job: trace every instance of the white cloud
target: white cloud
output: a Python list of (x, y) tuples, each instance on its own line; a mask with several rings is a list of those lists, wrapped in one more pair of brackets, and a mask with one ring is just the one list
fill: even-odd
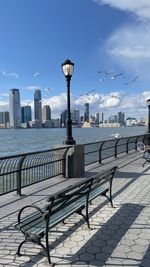
[(23, 90), (28, 90), (35, 91), (36, 89), (40, 89), (40, 86), (36, 85), (28, 85), (30, 86), (22, 87)]
[(8, 97), (10, 95), (7, 93), (0, 93), (0, 97)]
[(20, 77), (19, 76), (18, 74), (14, 72), (9, 73), (5, 72), (7, 71), (1, 70), (2, 75), (6, 77), (15, 77), (16, 79)]
[(120, 65), (126, 72), (126, 68), (132, 75), (140, 75), (144, 73), (144, 77), (149, 81), (150, 79), (148, 71), (150, 67), (150, 61), (149, 63), (150, 55), (150, 30), (149, 32), (150, 26), (150, 1), (146, 0), (134, 1), (136, 0), (128, 0), (124, 1), (118, 0), (93, 0), (97, 3), (101, 5), (107, 5), (113, 8), (119, 9), (119, 10), (130, 13), (141, 21), (133, 20), (131, 24), (127, 23), (121, 26), (119, 25), (117, 29), (113, 32), (111, 34), (104, 44), (104, 49), (107, 54), (111, 57), (111, 60), (116, 61), (118, 65)]
[[(116, 114), (120, 111), (125, 112), (126, 116), (133, 116), (137, 118), (139, 118), (143, 116), (147, 116), (147, 105), (146, 100), (150, 98), (150, 90), (145, 90), (144, 92), (137, 94), (123, 94), (123, 92), (112, 92), (108, 94), (103, 94), (97, 93), (91, 94), (91, 99), (89, 99), (90, 110), (90, 114), (95, 115), (95, 113), (100, 111), (104, 112), (105, 118), (111, 114)], [(52, 113), (52, 118), (60, 118), (60, 113), (67, 108), (67, 98), (66, 93), (62, 93), (62, 94), (55, 96), (53, 96), (47, 99), (43, 99), (42, 104), (43, 105), (50, 105)], [(85, 101), (83, 97), (84, 96), (80, 96), (75, 99), (72, 96), (71, 101), (71, 108), (74, 109), (79, 109), (80, 111), (80, 115), (84, 115), (84, 105)], [(9, 110), (8, 103), (8, 101), (4, 101), (0, 100), (0, 111), (4, 111)], [(31, 105), (32, 109), (33, 112), (34, 110), (34, 103), (32, 98), (32, 100), (28, 99), (30, 100), (25, 100), (21, 102), (21, 105)]]
[(131, 26), (131, 24), (129, 28), (129, 25), (122, 27), (113, 33), (110, 37), (106, 42), (105, 46), (106, 48), (106, 52), (110, 54), (112, 56), (118, 57), (122, 57), (124, 61), (124, 59), (136, 59), (141, 61), (143, 58), (143, 60), (148, 59), (150, 58), (150, 34), (149, 27), (150, 29), (150, 24), (146, 25), (141, 24), (141, 25), (136, 26), (138, 25)]
[(134, 0), (95, 0), (93, 1), (102, 5), (108, 5), (112, 7), (113, 8), (120, 9), (120, 10), (128, 12), (134, 14), (138, 19), (143, 20), (150, 20), (150, 1), (148, 0), (142, 0), (138, 1)]
[(67, 104), (67, 97), (66, 93), (62, 93), (59, 95), (53, 96), (49, 98), (45, 99), (43, 97), (42, 104), (43, 105), (50, 105), (52, 113), (52, 117), (57, 118), (55, 117), (60, 117), (60, 113), (64, 110), (65, 110), (67, 106), (66, 102)]

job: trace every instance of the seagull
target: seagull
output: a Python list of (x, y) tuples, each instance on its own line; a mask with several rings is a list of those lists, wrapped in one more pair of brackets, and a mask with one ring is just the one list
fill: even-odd
[(79, 95), (79, 97), (82, 96), (86, 96), (87, 94), (87, 96), (91, 94), (91, 92), (95, 91), (95, 89), (93, 90), (91, 90), (86, 93)]
[(45, 88), (44, 91), (45, 91), (45, 95), (47, 95), (51, 92), (54, 91), (50, 88)]
[(98, 71), (99, 74), (104, 73), (105, 75), (106, 76), (111, 74), (114, 73), (114, 70), (107, 70), (103, 71), (105, 70), (102, 70)]
[(37, 71), (34, 75), (34, 77), (39, 77), (40, 75)]
[(111, 96), (112, 98), (116, 98), (120, 99), (121, 98), (117, 96), (112, 94)]
[(127, 83), (124, 84), (127, 85), (131, 84), (135, 85), (136, 80), (140, 77), (139, 76), (138, 74), (134, 79)]
[(119, 73), (119, 74), (114, 75), (110, 78), (113, 80), (117, 78), (118, 77), (123, 75), (123, 73)]

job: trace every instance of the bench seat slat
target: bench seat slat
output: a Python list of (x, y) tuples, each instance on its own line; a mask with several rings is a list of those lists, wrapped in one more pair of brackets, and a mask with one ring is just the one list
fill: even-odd
[(22, 219), (20, 223), (15, 224), (15, 228), (19, 230), (21, 230), (22, 227), (26, 225), (33, 223), (32, 222), (37, 220), (42, 217), (42, 214), (39, 212), (34, 212), (34, 213), (29, 215), (26, 217)]
[[(32, 220), (28, 221), (28, 224), (26, 220), (20, 224), (16, 225), (16, 228), (21, 230), (22, 232), (27, 234), (31, 236), (40, 236), (44, 234), (45, 232), (45, 222), (43, 217), (40, 213), (40, 216), (37, 220), (37, 213), (34, 218), (34, 216), (32, 216)], [(69, 216), (73, 213), (79, 209), (85, 204), (86, 200), (86, 196), (82, 196), (76, 202), (72, 202), (71, 204), (60, 210), (56, 213), (51, 216), (50, 215), (49, 228), (50, 229), (56, 225), (64, 219)]]
[(89, 201), (93, 200), (95, 198), (103, 193), (108, 191), (110, 189), (106, 186), (102, 186), (104, 187), (99, 187), (91, 189), (89, 196)]

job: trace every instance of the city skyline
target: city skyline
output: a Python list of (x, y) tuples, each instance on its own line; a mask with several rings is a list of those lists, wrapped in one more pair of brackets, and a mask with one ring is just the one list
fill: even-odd
[[(21, 102), (19, 89), (10, 89), (9, 98), (9, 111), (0, 112), (0, 128), (42, 128), (66, 127), (67, 117), (67, 109), (63, 110), (59, 115), (58, 119), (51, 118), (51, 107), (48, 105), (42, 105), (42, 100), (41, 102), (42, 97), (40, 89), (36, 89), (34, 93), (34, 109), (32, 110), (30, 105), (21, 106)], [(125, 118), (125, 113), (121, 111), (104, 118), (104, 112), (97, 111), (94, 115), (90, 111), (90, 105), (86, 102), (83, 107), (83, 111), (82, 115), (78, 109), (71, 109), (71, 113), (72, 123), (75, 125), (86, 127), (88, 126), (97, 125), (97, 126), (101, 124), (102, 127), (111, 126), (115, 127), (122, 126), (139, 124), (140, 125), (146, 125), (147, 118), (141, 117), (139, 121), (131, 116)]]
[(42, 100), (45, 105), (50, 105), (53, 111), (53, 117), (57, 118), (61, 111), (65, 109), (66, 105), (66, 83), (61, 68), (61, 63), (67, 58), (74, 62), (75, 67), (71, 83), (71, 108), (81, 110), (86, 100), (90, 105), (91, 113), (95, 114), (97, 110), (105, 112), (108, 116), (121, 110), (128, 115), (139, 117), (143, 116), (147, 116), (147, 107), (146, 100), (150, 97), (149, 78), (150, 38), (149, 28), (150, 20), (150, 3), (144, 0), (137, 3), (133, 0), (124, 2), (116, 0), (72, 0), (50, 0), (33, 0), (29, 1), (5, 0), (1, 0), (0, 19), (0, 25), (1, 43), (0, 56), (1, 60), (0, 67), (0, 111), (7, 110), (8, 104), (8, 95), (9, 88), (19, 88), (22, 101), (21, 105), (33, 104), (33, 94), (36, 89), (40, 89), (43, 96)]

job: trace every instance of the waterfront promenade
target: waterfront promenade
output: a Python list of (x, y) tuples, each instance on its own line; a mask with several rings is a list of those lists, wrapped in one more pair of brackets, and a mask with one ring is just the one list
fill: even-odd
[[(50, 236), (50, 245), (52, 262), (61, 267), (73, 267), (77, 266), (82, 267), (102, 266), (109, 267), (118, 267), (122, 266), (131, 267), (137, 266), (146, 267), (150, 267), (150, 165), (146, 164), (142, 168), (143, 159), (139, 152), (135, 151), (127, 155), (120, 155), (118, 159), (113, 159), (105, 160), (100, 166), (98, 163), (86, 167), (85, 177), (93, 175), (102, 170), (115, 165), (119, 167), (115, 175), (113, 183), (113, 199), (115, 208), (111, 208), (107, 200), (103, 197), (99, 197), (93, 201), (89, 208), (90, 212), (90, 222), (92, 229), (88, 230), (87, 225), (81, 217), (75, 214), (67, 219), (64, 224), (59, 224), (52, 232)], [(74, 183), (79, 179), (74, 178), (66, 181), (61, 177), (56, 177), (49, 180), (27, 187), (22, 190), (23, 196), (20, 198), (15, 192), (1, 196), (0, 227), (0, 266), (33, 266), (41, 267), (48, 266), (47, 259), (40, 247), (30, 243), (26, 243), (23, 247), (23, 251), (27, 256), (17, 257), (16, 253), (18, 245), (24, 238), (22, 234), (13, 228), (17, 220), (18, 210), (23, 206), (31, 203), (41, 206), (47, 195), (60, 189), (65, 188), (67, 183), (68, 185)]]

